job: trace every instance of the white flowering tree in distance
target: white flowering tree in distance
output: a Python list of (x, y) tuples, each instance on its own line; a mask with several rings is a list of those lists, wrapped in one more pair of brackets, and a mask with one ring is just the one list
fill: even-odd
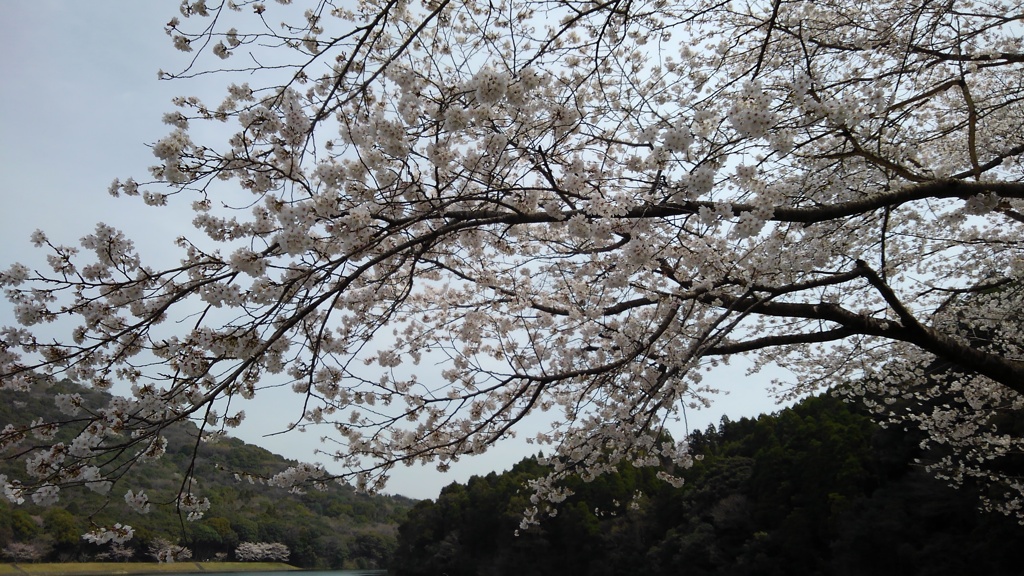
[(290, 551), (286, 545), (279, 543), (255, 542), (242, 542), (235, 548), (235, 559), (243, 562), (266, 561), (273, 561), (284, 562), (288, 561), (290, 555)]
[[(53, 502), (63, 484), (110, 488), (109, 455), (160, 456), (168, 424), (189, 418), (210, 434), (242, 420), (235, 399), (259, 399), (266, 387), (290, 386), (296, 394), (296, 426), (330, 426), (333, 440), (325, 448), (361, 488), (378, 489), (395, 465), (431, 463), (442, 470), (462, 455), (477, 454), (512, 434), (527, 414), (549, 410), (550, 428), (531, 438), (552, 453), (553, 475), (535, 486), (539, 496), (558, 501), (558, 477), (570, 471), (592, 478), (626, 459), (640, 465), (687, 460), (686, 443), (665, 441), (664, 426), (684, 409), (707, 403), (714, 383), (702, 382), (703, 369), (739, 354), (786, 371), (777, 388), (784, 397), (840, 386), (893, 421), (912, 419), (950, 454), (935, 469), (955, 484), (973, 477), (987, 484), (988, 506), (1017, 514), (1023, 487), (999, 462), (1023, 446), (996, 424), (1022, 408), (1024, 364), (1020, 326), (1024, 309), (1024, 52), (1020, 3), (991, 0), (912, 1), (498, 0), (384, 0), (283, 2), (185, 1), (165, 32), (191, 63), (168, 79), (220, 73), (227, 88), (222, 100), (181, 97), (166, 118), (171, 133), (155, 143), (151, 182), (116, 180), (109, 192), (149, 204), (192, 203), (195, 231), (179, 240), (181, 263), (160, 270), (143, 263), (124, 234), (102, 223), (77, 246), (58, 245), (39, 232), (33, 242), (49, 251), (49, 271), (11, 265), (0, 276), (20, 325), (2, 329), (0, 375), (5, 389), (25, 389), (62, 376), (103, 389), (122, 382), (132, 393), (100, 410), (83, 411), (76, 396), (56, 397), (68, 420), (6, 427), (1, 443), (29, 462), (25, 478), (4, 480), (9, 498)], [(326, 471), (307, 465), (271, 479), (276, 484), (328, 479)], [(185, 484), (177, 504), (197, 518), (209, 503)], [(55, 322), (69, 331), (65, 340), (40, 337), (39, 325)], [(62, 425), (78, 432), (73, 443), (45, 442)], [(146, 493), (129, 491), (124, 498), (137, 511), (149, 507)]]

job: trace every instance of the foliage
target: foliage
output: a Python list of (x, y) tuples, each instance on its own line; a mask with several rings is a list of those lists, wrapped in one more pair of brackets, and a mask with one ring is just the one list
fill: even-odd
[(926, 473), (914, 460), (938, 456), (917, 446), (924, 433), (881, 429), (863, 412), (833, 397), (813, 397), (779, 413), (731, 422), (692, 434), (689, 442), (700, 459), (684, 475), (687, 483), (677, 489), (658, 481), (652, 471), (627, 465), (588, 484), (572, 478), (574, 494), (558, 507), (558, 513), (538, 526), (517, 533), (519, 510), (528, 505), (523, 486), (547, 472), (534, 458), (522, 461), (511, 470), (448, 486), (436, 500), (419, 502), (399, 529), (399, 546), (392, 571), (401, 576), (447, 573), (451, 575), (642, 574), (658, 575), (889, 574), (958, 575), (968, 573), (1018, 575), (1024, 554), (1018, 545), (1024, 528), (1003, 516), (979, 511), (971, 494), (956, 491)]
[[(510, 434), (531, 413), (550, 410), (552, 426), (532, 439), (554, 450), (549, 477), (532, 486), (549, 503), (567, 497), (559, 480), (579, 471), (586, 479), (630, 465), (690, 464), (685, 444), (663, 441), (662, 428), (684, 408), (710, 401), (703, 369), (748, 353), (756, 369), (779, 365), (793, 374), (780, 393), (798, 395), (855, 380), (872, 403), (907, 402), (932, 443), (953, 448), (934, 470), (956, 484), (968, 477), (991, 484), (990, 507), (1024, 517), (1024, 488), (1014, 470), (977, 464), (1021, 451), (1024, 442), (999, 428), (999, 418), (1022, 409), (1024, 270), (1020, 228), (1024, 220), (1024, 68), (1019, 3), (991, 0), (909, 3), (902, 0), (591, 1), (360, 0), (354, 4), (184, 0), (165, 32), (190, 59), (168, 78), (220, 75), (227, 87), (222, 100), (180, 97), (165, 118), (171, 133), (153, 143), (152, 183), (116, 179), (109, 191), (155, 205), (189, 202), (198, 233), (180, 237), (181, 261), (161, 266), (141, 260), (129, 238), (105, 223), (71, 247), (37, 231), (31, 241), (48, 251), (50, 271), (13, 264), (0, 275), (18, 324), (0, 331), (0, 383), (7, 389), (34, 388), (62, 375), (104, 390), (120, 382), (132, 392), (100, 409), (84, 410), (76, 396), (55, 396), (63, 415), (3, 429), (0, 444), (28, 464), (24, 473), (3, 479), (9, 498), (52, 505), (68, 483), (104, 490), (132, 466), (183, 449), (169, 439), (170, 424), (191, 419), (204, 435), (235, 426), (245, 417), (231, 402), (290, 385), (303, 414), (295, 428), (326, 427), (332, 436), (328, 450), (360, 488), (379, 489), (395, 465), (432, 463), (443, 470), (462, 455), (481, 453)], [(210, 506), (185, 465), (176, 506), (195, 520)], [(297, 466), (270, 479), (280, 486), (323, 482), (330, 476), (317, 467)], [(129, 531), (102, 527), (91, 538), (122, 539)], [(134, 488), (125, 504), (142, 510), (149, 502)], [(540, 500), (526, 514), (533, 521), (547, 510)], [(901, 427), (907, 413), (893, 411), (888, 417)], [(958, 401), (932, 406), (949, 391)], [(48, 323), (67, 336), (51, 338)]]
[[(202, 455), (194, 460), (189, 449), (172, 451), (148, 467), (129, 471), (116, 482), (129, 483), (148, 495), (154, 504), (148, 512), (133, 515), (130, 520), (136, 538), (124, 543), (90, 543), (80, 536), (92, 527), (113, 525), (123, 513), (110, 507), (105, 495), (88, 490), (65, 490), (61, 507), (13, 507), (0, 501), (0, 549), (13, 544), (46, 544), (36, 547), (39, 560), (72, 561), (92, 558), (125, 561), (133, 559), (184, 560), (186, 552), (198, 561), (231, 555), (242, 542), (270, 541), (291, 550), (290, 564), (310, 568), (382, 568), (390, 558), (396, 536), (395, 526), (414, 502), (404, 498), (359, 494), (347, 486), (329, 485), (326, 490), (295, 493), (236, 478), (232, 471), (238, 469), (269, 476), (297, 464), (227, 435), (205, 445)], [(49, 400), (55, 394), (82, 394), (86, 410), (105, 406), (110, 398), (65, 381), (54, 385), (55, 390), (34, 389), (29, 392), (0, 391), (0, 423), (17, 423), (53, 417), (57, 409)], [(184, 525), (172, 504), (190, 465), (199, 484), (218, 502), (210, 515)], [(200, 431), (187, 422), (164, 430), (170, 441), (179, 446), (193, 444)], [(385, 553), (364, 547), (367, 538), (379, 540)], [(0, 473), (12, 473), (17, 462), (0, 461)], [(27, 548), (16, 546), (12, 550), (25, 557)]]

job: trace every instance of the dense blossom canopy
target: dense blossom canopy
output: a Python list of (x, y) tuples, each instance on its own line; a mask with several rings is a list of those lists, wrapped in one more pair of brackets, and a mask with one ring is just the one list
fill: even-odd
[[(110, 490), (109, 455), (128, 451), (144, 461), (166, 450), (161, 431), (172, 422), (191, 418), (212, 434), (243, 420), (232, 398), (258, 398), (265, 386), (292, 386), (303, 415), (297, 426), (333, 426), (329, 450), (361, 487), (378, 488), (395, 465), (433, 462), (442, 470), (461, 455), (481, 453), (506, 436), (530, 413), (550, 410), (551, 428), (532, 439), (553, 452), (554, 476), (536, 486), (540, 496), (559, 500), (558, 476), (569, 469), (591, 478), (626, 458), (637, 464), (687, 463), (686, 443), (668, 440), (662, 428), (684, 408), (705, 403), (715, 383), (702, 381), (704, 368), (739, 354), (787, 371), (778, 391), (787, 396), (838, 386), (897, 423), (911, 418), (952, 451), (935, 469), (955, 483), (973, 476), (992, 485), (990, 505), (1014, 513), (1022, 507), (1022, 484), (997, 463), (1023, 446), (997, 426), (998, 418), (1022, 410), (1024, 367), (1020, 329), (1024, 301), (1024, 52), (1020, 4), (995, 0), (910, 1), (494, 0), (252, 2), (185, 1), (165, 31), (192, 62), (170, 78), (221, 73), (228, 90), (220, 102), (182, 96), (165, 118), (171, 132), (153, 145), (152, 182), (116, 180), (109, 191), (154, 205), (191, 201), (197, 233), (180, 238), (181, 261), (165, 270), (145, 265), (121, 231), (102, 223), (76, 247), (54, 244), (40, 231), (32, 241), (49, 251), (50, 271), (11, 265), (0, 276), (19, 323), (0, 332), (0, 377), (5, 388), (34, 387), (47, 377), (64, 376), (101, 388), (128, 382), (133, 393), (98, 412), (82, 413), (80, 398), (55, 398), (78, 434), (72, 443), (47, 444), (60, 422), (4, 428), (0, 443), (28, 461), (24, 480), (5, 479), (7, 496), (50, 504), (66, 483)], [(75, 322), (66, 341), (38, 338), (34, 326), (61, 319)], [(186, 483), (176, 505), (197, 518), (210, 504)], [(283, 485), (327, 476), (317, 467), (299, 467), (272, 480)], [(150, 505), (143, 492), (127, 492), (125, 501), (140, 512)]]

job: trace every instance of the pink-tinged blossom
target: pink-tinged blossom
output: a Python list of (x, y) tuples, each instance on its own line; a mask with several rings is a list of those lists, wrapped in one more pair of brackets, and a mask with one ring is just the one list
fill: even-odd
[(22, 484), (16, 480), (12, 481), (8, 481), (8, 477), (5, 475), (0, 475), (0, 482), (3, 486), (4, 496), (9, 501), (15, 504), (21, 504), (25, 501), (24, 496), (26, 491)]
[(191, 493), (185, 493), (179, 497), (177, 505), (180, 510), (186, 515), (186, 519), (191, 522), (201, 519), (211, 506), (209, 499), (197, 497)]
[(130, 509), (135, 512), (142, 514), (150, 513), (151, 507), (148, 496), (141, 489), (136, 493), (129, 489), (124, 496), (124, 500)]
[(79, 412), (82, 406), (83, 399), (80, 394), (74, 393), (76, 394), (58, 394), (54, 396), (55, 406), (64, 414), (71, 416), (77, 415)]

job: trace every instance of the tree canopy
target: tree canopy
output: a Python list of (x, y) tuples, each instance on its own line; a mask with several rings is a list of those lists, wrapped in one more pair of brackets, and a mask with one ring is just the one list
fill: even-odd
[(589, 483), (567, 478), (574, 490), (556, 515), (530, 531), (515, 533), (525, 498), (521, 485), (547, 472), (530, 458), (503, 473), (472, 477), (464, 484), (452, 483), (434, 500), (417, 503), (399, 529), (399, 543), (389, 571), (399, 576), (478, 575), (644, 574), (652, 576), (684, 574), (713, 575), (904, 575), (1019, 574), (1024, 552), (1018, 546), (1024, 527), (1006, 516), (978, 511), (975, 495), (950, 488), (914, 463), (915, 459), (931, 459), (939, 455), (918, 446), (920, 431), (882, 430), (861, 406), (827, 395), (809, 397), (778, 413), (714, 425), (690, 435), (691, 450), (703, 457), (682, 473), (687, 483), (678, 489), (656, 479), (654, 470), (622, 464), (618, 470)]
[[(166, 79), (221, 75), (227, 90), (219, 102), (181, 96), (165, 118), (171, 132), (151, 146), (158, 161), (146, 179), (115, 180), (109, 192), (152, 204), (191, 203), (196, 231), (179, 239), (181, 261), (165, 269), (146, 265), (124, 233), (102, 223), (77, 246), (59, 245), (38, 231), (32, 241), (49, 252), (49, 271), (13, 264), (0, 277), (19, 323), (0, 332), (0, 382), (14, 390), (57, 375), (106, 389), (116, 381), (130, 383), (132, 395), (84, 413), (73, 396), (56, 397), (78, 435), (70, 444), (46, 444), (57, 422), (5, 428), (0, 439), (30, 463), (25, 479), (6, 482), (9, 496), (52, 503), (63, 484), (102, 485), (112, 453), (154, 459), (166, 449), (163, 432), (172, 422), (192, 418), (210, 433), (244, 419), (231, 400), (258, 397), (267, 386), (291, 386), (304, 415), (296, 427), (326, 425), (333, 431), (327, 449), (361, 488), (378, 488), (397, 464), (433, 463), (442, 469), (511, 435), (529, 413), (551, 410), (552, 426), (532, 439), (553, 449), (551, 477), (534, 488), (553, 501), (564, 497), (553, 480), (572, 470), (589, 479), (627, 461), (637, 465), (689, 461), (685, 442), (666, 441), (663, 426), (683, 409), (710, 401), (703, 368), (745, 353), (760, 367), (783, 367), (779, 393), (790, 396), (853, 380), (884, 419), (916, 419), (933, 441), (957, 448), (936, 470), (955, 483), (972, 474), (993, 484), (991, 505), (1013, 514), (1022, 509), (1021, 483), (998, 459), (1022, 447), (999, 424), (1001, 415), (1021, 409), (1024, 186), (1024, 57), (1018, 4), (998, 1), (905, 2), (640, 0), (432, 1), (278, 2), (185, 0), (165, 32), (190, 61)], [(280, 485), (327, 476), (317, 468), (301, 467), (272, 480)], [(198, 516), (206, 504), (187, 484), (178, 505)], [(68, 328), (66, 339), (43, 338), (37, 327), (51, 321)]]

